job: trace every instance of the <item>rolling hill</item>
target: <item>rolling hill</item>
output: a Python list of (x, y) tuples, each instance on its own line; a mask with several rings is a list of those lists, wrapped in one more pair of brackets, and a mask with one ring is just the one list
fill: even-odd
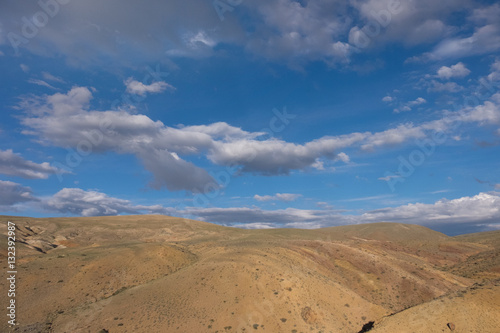
[[(372, 332), (446, 332), (452, 325), (455, 332), (498, 332), (500, 303), (500, 231), (451, 237), (421, 226), (392, 223), (378, 223), (305, 230), (292, 229), (248, 230), (230, 228), (203, 222), (158, 215), (79, 218), (50, 218), (0, 217), (3, 226), (0, 257), (2, 270), (7, 271), (6, 250), (6, 221), (16, 222), (18, 272), (17, 277), (18, 326), (13, 330), (4, 319), (0, 325), (1, 332), (274, 332), (363, 332), (373, 327)], [(1, 279), (0, 289), (7, 290), (6, 279)], [(8, 302), (4, 291), (1, 296), (2, 305)]]

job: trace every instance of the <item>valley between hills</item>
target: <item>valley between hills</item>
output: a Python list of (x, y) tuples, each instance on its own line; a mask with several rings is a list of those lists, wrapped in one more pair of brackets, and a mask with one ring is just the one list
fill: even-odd
[[(228, 332), (317, 333), (343, 332), (347, 333), (461, 332), (500, 333), (500, 231), (487, 232), (450, 237), (422, 226), (396, 223), (379, 223), (342, 226), (311, 230), (287, 229), (247, 230), (220, 226), (215, 224), (159, 215), (59, 218), (1, 217), (0, 266), (5, 277), (7, 273), (7, 220), (16, 223), (16, 290), (17, 326), (9, 327), (5, 313), (0, 324), (0, 332), (87, 332), (94, 333), (143, 332), (224, 333)], [(2, 309), (7, 307), (8, 281), (4, 277), (0, 281)]]

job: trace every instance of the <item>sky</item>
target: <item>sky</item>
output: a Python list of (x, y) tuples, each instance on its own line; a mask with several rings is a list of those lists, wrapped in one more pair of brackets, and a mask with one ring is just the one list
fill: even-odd
[(494, 1), (448, 0), (298, 0), (133, 1), (129, 0), (3, 0), (0, 5), (0, 214), (38, 217), (164, 214), (244, 228), (314, 228), (382, 221), (420, 224), (450, 235), (500, 229), (500, 4)]

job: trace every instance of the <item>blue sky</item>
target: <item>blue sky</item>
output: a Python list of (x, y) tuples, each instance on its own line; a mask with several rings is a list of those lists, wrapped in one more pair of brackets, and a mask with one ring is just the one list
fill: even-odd
[(0, 126), (0, 213), (33, 216), (84, 216), (155, 213), (186, 217), (246, 228), (299, 227), (308, 228), (385, 221), (421, 224), (449, 234), (499, 229), (500, 225), (500, 5), (492, 1), (398, 1), (394, 0), (314, 1), (269, 0), (255, 1), (153, 1), (147, 4), (131, 1), (43, 0), (36, 2), (6, 0), (0, 6), (1, 121)]

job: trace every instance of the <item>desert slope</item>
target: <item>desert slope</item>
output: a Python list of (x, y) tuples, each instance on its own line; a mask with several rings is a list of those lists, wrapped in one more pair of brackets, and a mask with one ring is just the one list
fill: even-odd
[[(483, 326), (478, 326), (477, 321), (456, 320), (457, 328), (486, 331), (496, 320), (487, 314), (498, 312), (498, 289), (494, 281), (499, 278), (498, 251), (499, 233), (450, 237), (421, 226), (391, 223), (379, 223), (310, 230), (285, 229), (263, 230), (244, 230), (224, 227), (203, 222), (157, 215), (153, 216), (133, 216), (41, 219), (0, 216), (1, 225), (11, 220), (17, 224), (18, 250), (18, 326), (14, 331), (3, 321), (0, 325), (1, 332), (216, 332), (359, 332), (364, 325), (372, 321), (379, 332), (402, 332), (401, 327), (416, 332), (406, 320), (423, 315), (441, 328), (447, 319), (442, 314), (458, 317), (455, 307), (483, 313)], [(6, 271), (5, 236), (1, 240), (1, 267)], [(450, 305), (440, 312), (433, 308), (442, 301)], [(463, 297), (454, 295), (475, 288)], [(0, 284), (3, 291), (6, 286), (3, 278)], [(2, 304), (7, 296), (2, 292)]]

